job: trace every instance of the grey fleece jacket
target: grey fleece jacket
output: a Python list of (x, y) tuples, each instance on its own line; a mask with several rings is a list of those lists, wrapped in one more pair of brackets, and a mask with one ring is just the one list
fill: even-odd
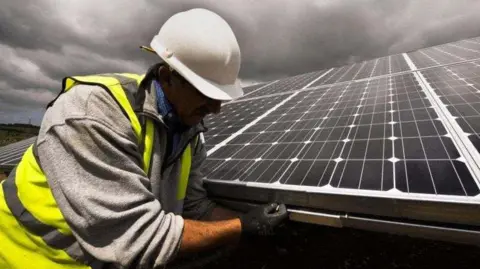
[[(209, 200), (202, 186), (201, 164), (206, 157), (206, 151), (202, 142), (194, 151), (185, 201), (177, 201), (176, 197), (177, 179), (179, 171), (179, 160), (167, 167), (163, 161), (166, 144), (165, 127), (160, 123), (156, 124), (156, 129), (150, 176), (146, 175), (142, 168), (142, 154), (130, 123), (119, 106), (105, 90), (97, 86), (77, 85), (57, 99), (53, 106), (47, 110), (43, 120), (37, 142), (37, 148), (41, 167), (46, 175), (54, 197), (63, 215), (82, 248), (98, 259), (106, 263), (106, 268), (154, 268), (164, 265), (174, 257), (180, 245), (184, 224), (184, 218), (201, 219), (213, 209), (214, 203)], [(143, 110), (156, 115), (161, 120), (156, 107), (156, 90), (147, 91)], [(202, 129), (198, 126), (182, 136), (180, 146), (186, 142)], [(172, 156), (167, 162), (172, 162), (176, 156)]]

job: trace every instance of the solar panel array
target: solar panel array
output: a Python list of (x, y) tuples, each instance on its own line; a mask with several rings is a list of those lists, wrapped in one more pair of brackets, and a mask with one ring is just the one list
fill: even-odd
[(15, 143), (2, 147), (0, 147), (0, 168), (8, 171), (12, 169), (20, 160), (23, 154), (28, 147), (35, 141), (36, 137), (34, 137)]
[[(389, 56), (322, 71), (279, 80), (256, 92), (225, 106), (250, 106), (281, 95), (278, 105), (266, 112), (260, 111), (260, 116), (240, 131), (218, 140), (207, 142), (209, 153), (204, 169), (207, 186), (222, 186), (223, 192), (214, 194), (224, 197), (238, 198), (255, 193), (261, 200), (276, 194), (268, 191), (305, 191), (314, 193), (339, 194), (428, 201), (480, 203), (479, 198), (480, 189), (480, 63), (480, 37), (406, 53)], [(243, 116), (224, 111), (220, 116), (231, 121)], [(205, 122), (221, 129), (215, 116)], [(305, 201), (289, 200), (292, 205), (304, 205)], [(240, 186), (248, 186), (246, 193), (237, 190)], [(208, 141), (211, 135), (207, 132), (205, 136)], [(480, 225), (480, 218), (474, 221)]]

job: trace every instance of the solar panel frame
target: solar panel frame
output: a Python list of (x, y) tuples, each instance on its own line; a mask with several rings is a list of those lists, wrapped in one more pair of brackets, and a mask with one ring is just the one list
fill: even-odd
[(428, 221), (437, 223), (464, 224), (476, 226), (480, 225), (480, 218), (478, 214), (480, 207), (477, 202), (466, 198), (456, 199), (446, 196), (438, 196), (412, 195), (408, 197), (392, 192), (381, 193), (372, 191), (365, 191), (361, 193), (346, 189), (325, 188), (321, 190), (312, 187), (298, 186), (293, 186), (286, 190), (280, 185), (249, 182), (232, 182), (204, 179), (204, 184), (212, 199), (225, 198), (246, 202), (265, 203), (273, 202), (284, 203), (293, 208), (304, 208), (308, 210), (316, 210), (351, 213), (423, 221)]

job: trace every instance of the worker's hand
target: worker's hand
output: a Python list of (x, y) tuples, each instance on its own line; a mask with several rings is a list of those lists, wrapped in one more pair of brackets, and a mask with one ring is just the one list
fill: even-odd
[(261, 206), (260, 206), (241, 216), (240, 217), (241, 224), (242, 228), (242, 233), (250, 234), (265, 235), (269, 235), (273, 233), (273, 229), (285, 220), (288, 216), (286, 208), (284, 204), (279, 205), (276, 203), (273, 203)]

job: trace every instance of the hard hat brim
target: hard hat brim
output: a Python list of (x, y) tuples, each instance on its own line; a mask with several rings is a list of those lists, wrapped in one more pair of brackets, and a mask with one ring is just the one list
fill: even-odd
[(204, 78), (198, 75), (176, 58), (174, 54), (168, 51), (160, 42), (158, 36), (155, 36), (152, 40), (149, 47), (141, 46), (142, 49), (156, 54), (166, 63), (177, 72), (203, 94), (212, 99), (224, 101), (234, 100), (243, 96), (243, 90), (238, 79), (237, 78), (233, 84), (227, 84), (225, 85), (216, 83), (210, 80)]

